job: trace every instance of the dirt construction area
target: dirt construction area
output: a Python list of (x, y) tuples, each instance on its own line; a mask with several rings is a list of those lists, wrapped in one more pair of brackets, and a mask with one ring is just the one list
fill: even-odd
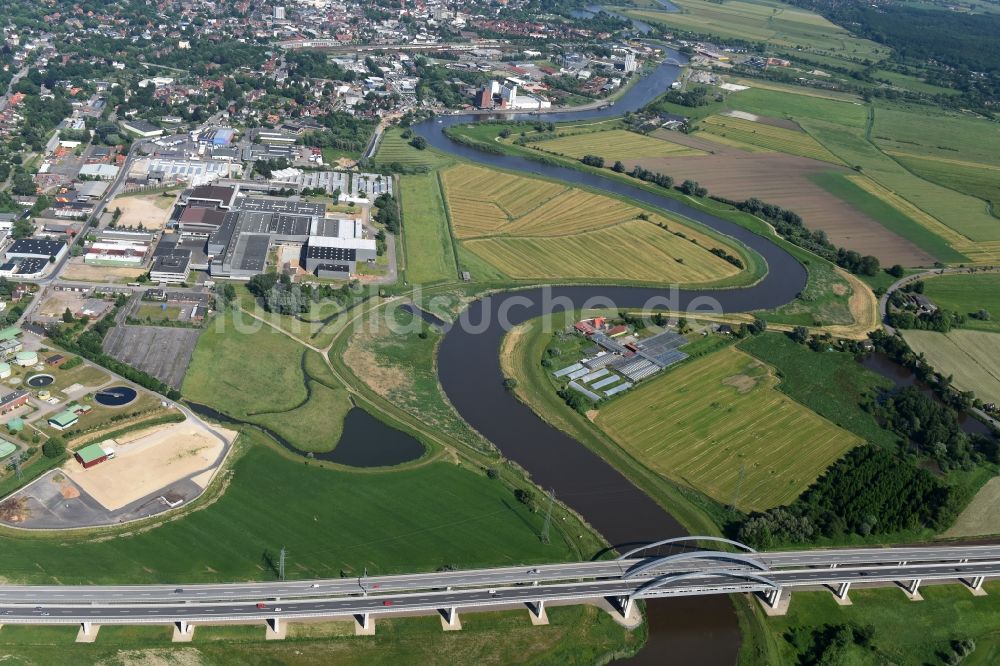
[(146, 230), (158, 230), (164, 228), (169, 218), (176, 199), (176, 193), (169, 193), (169, 196), (163, 196), (163, 192), (154, 194), (122, 196), (115, 199), (108, 205), (108, 210), (114, 212), (117, 208), (123, 212), (117, 222), (118, 227), (137, 227), (141, 224)]
[[(197, 423), (188, 421), (181, 423), (162, 426), (139, 432), (117, 441), (108, 441), (117, 453), (114, 458), (86, 470), (74, 458), (62, 468), (66, 475), (107, 510), (114, 511), (126, 506), (181, 480), (190, 477), (205, 481), (205, 475), (200, 473), (220, 463), (224, 445), (222, 441)], [(230, 431), (218, 430), (231, 443), (237, 434)]]
[(629, 170), (637, 163), (648, 169), (673, 175), (677, 181), (688, 179), (697, 181), (712, 193), (737, 200), (753, 197), (794, 211), (801, 215), (807, 228), (824, 230), (832, 243), (878, 257), (882, 264), (932, 265), (934, 258), (908, 240), (894, 233), (813, 182), (808, 176), (822, 172), (845, 171), (828, 163), (803, 157), (767, 152), (749, 152), (674, 132), (657, 132), (656, 137), (714, 153), (702, 156), (647, 158), (623, 160)]

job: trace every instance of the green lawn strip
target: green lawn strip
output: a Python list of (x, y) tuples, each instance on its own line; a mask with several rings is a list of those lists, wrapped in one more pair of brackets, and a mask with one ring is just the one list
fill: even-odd
[(776, 368), (780, 379), (777, 389), (834, 423), (869, 442), (888, 447), (894, 447), (897, 437), (880, 426), (874, 417), (861, 406), (873, 393), (893, 386), (891, 381), (866, 369), (849, 354), (840, 352), (813, 352), (808, 347), (795, 343), (786, 335), (779, 333), (767, 333), (745, 339), (738, 344), (740, 348)]
[(386, 129), (374, 158), (375, 165), (384, 166), (398, 164), (407, 167), (434, 169), (453, 163), (454, 159), (448, 155), (429, 147), (423, 150), (418, 149), (410, 145), (408, 139), (402, 138), (401, 134), (404, 129), (397, 127)]
[(967, 315), (978, 312), (982, 309), (987, 310), (992, 316), (986, 321), (968, 318), (962, 327), (977, 330), (1000, 332), (1000, 273), (979, 273), (977, 274), (946, 274), (929, 278), (924, 280), (925, 289), (924, 294), (940, 307)]
[(183, 393), (188, 400), (206, 405), (238, 419), (259, 412), (292, 409), (306, 399), (306, 391), (301, 366), (303, 348), (285, 335), (237, 310), (228, 310), (219, 314), (200, 336), (183, 384)]
[[(322, 469), (304, 460), (297, 462), (283, 458), (262, 443), (263, 436), (249, 429), (241, 439), (245, 451), (233, 465), (233, 479), (223, 496), (209, 506), (149, 531), (107, 540), (60, 534), (57, 539), (9, 532), (0, 541), (8, 562), (4, 576), (10, 581), (78, 583), (170, 583), (276, 579), (271, 560), (284, 545), (291, 554), (288, 571), (289, 578), (338, 577), (342, 571), (380, 573), (432, 570), (444, 565), (467, 567), (572, 560), (579, 556), (557, 530), (548, 546), (539, 540), (544, 512), (533, 513), (515, 499), (510, 487), (500, 480), (490, 480), (480, 470), (449, 462), (433, 462), (409, 469), (370, 473)], [(94, 561), (114, 561), (116, 566), (93, 568)]]
[(900, 211), (869, 193), (845, 177), (843, 173), (830, 171), (811, 174), (808, 178), (834, 196), (848, 203), (860, 212), (874, 219), (891, 231), (908, 240), (943, 262), (961, 262), (966, 258), (956, 251), (941, 238)]
[(990, 202), (991, 209), (993, 216), (1000, 216), (1000, 169), (988, 169), (972, 166), (910, 156), (893, 155), (894, 159), (907, 169), (922, 178), (953, 190)]
[[(543, 331), (543, 319), (535, 319), (521, 325), (523, 332), (518, 331), (518, 344), (511, 350), (511, 354), (502, 363), (504, 368), (510, 367), (518, 383), (515, 395), (547, 422), (568, 434), (599, 455), (624, 474), (644, 492), (665, 508), (693, 534), (721, 535), (720, 525), (725, 523), (727, 515), (722, 506), (699, 492), (676, 485), (644, 465), (625, 451), (585, 417), (570, 409), (556, 393), (547, 370), (539, 365), (545, 351), (552, 339), (552, 335)], [(558, 330), (560, 320), (558, 316), (552, 325)], [(567, 323), (576, 315), (571, 312), (567, 317)]]
[(987, 582), (988, 596), (974, 598), (965, 587), (959, 584), (939, 585), (923, 585), (920, 591), (925, 600), (918, 602), (908, 602), (899, 589), (851, 589), (852, 606), (839, 606), (828, 591), (793, 593), (787, 616), (766, 619), (765, 623), (781, 650), (784, 663), (798, 663), (800, 653), (788, 639), (794, 630), (822, 630), (824, 626), (851, 623), (858, 626), (873, 625), (875, 629), (874, 651), (854, 653), (855, 659), (836, 663), (907, 664), (942, 663), (938, 653), (947, 649), (952, 639), (971, 638), (977, 643), (976, 652), (962, 663), (973, 665), (996, 663), (1000, 656), (1000, 627), (995, 620), (1000, 614), (1000, 582)]
[(407, 281), (412, 284), (424, 284), (457, 278), (447, 217), (436, 173), (405, 175), (399, 178), (405, 238), (406, 268)]
[(548, 607), (549, 626), (533, 627), (524, 610), (461, 614), (462, 632), (442, 632), (438, 617), (378, 618), (376, 637), (354, 637), (352, 622), (291, 623), (286, 640), (265, 642), (263, 626), (198, 626), (191, 644), (170, 644), (171, 627), (129, 627), (103, 626), (95, 644), (73, 644), (77, 627), (45, 627), (7, 626), (0, 636), (0, 650), (16, 663), (46, 664), (63, 662), (67, 649), (82, 663), (165, 663), (173, 661), (208, 665), (242, 663), (252, 666), (277, 663), (308, 666), (319, 664), (484, 663), (599, 663), (634, 653), (646, 641), (645, 625), (631, 633), (618, 625), (604, 612), (590, 606)]
[(247, 419), (266, 428), (293, 444), (298, 449), (305, 452), (328, 452), (335, 448), (341, 437), (344, 419), (351, 408), (351, 404), (347, 392), (343, 389), (332, 389), (313, 380), (310, 387), (310, 396), (306, 403), (295, 409), (287, 411), (255, 415)]

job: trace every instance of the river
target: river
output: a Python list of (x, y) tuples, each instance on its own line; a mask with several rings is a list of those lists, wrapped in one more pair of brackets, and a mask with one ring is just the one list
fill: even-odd
[[(498, 349), (508, 328), (550, 312), (580, 307), (598, 297), (605, 307), (645, 307), (657, 298), (668, 298), (674, 308), (685, 309), (708, 300), (724, 311), (744, 311), (773, 307), (789, 302), (806, 286), (806, 270), (785, 250), (737, 225), (692, 208), (679, 201), (591, 173), (536, 163), (519, 157), (489, 154), (451, 142), (442, 131), (452, 125), (478, 121), (477, 116), (451, 116), (426, 121), (413, 128), (435, 148), (472, 162), (560, 180), (626, 196), (691, 218), (741, 241), (762, 255), (769, 266), (767, 276), (752, 287), (726, 290), (671, 290), (647, 288), (596, 286), (542, 288), (495, 294), (472, 303), (442, 340), (438, 361), (441, 386), (462, 417), (492, 442), (508, 458), (523, 466), (539, 486), (553, 490), (558, 498), (581, 515), (614, 545), (651, 541), (686, 534), (683, 528), (673, 517), (603, 459), (572, 438), (546, 423), (503, 388)], [(671, 661), (710, 664), (735, 664), (740, 642), (739, 629), (730, 599), (718, 596), (658, 600), (648, 603), (649, 643), (630, 663), (661, 664), (669, 653)], [(669, 89), (681, 69), (669, 61), (684, 62), (679, 53), (669, 52), (667, 60), (627, 91), (614, 107), (573, 113), (529, 115), (531, 121), (576, 121), (603, 118), (638, 109)]]

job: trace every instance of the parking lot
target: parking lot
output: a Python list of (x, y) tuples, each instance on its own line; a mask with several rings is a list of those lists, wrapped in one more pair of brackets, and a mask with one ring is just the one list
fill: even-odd
[(179, 388), (182, 382), (201, 329), (177, 328), (150, 326), (118, 325), (109, 332), (104, 342), (104, 349), (106, 353), (165, 382), (172, 387)]

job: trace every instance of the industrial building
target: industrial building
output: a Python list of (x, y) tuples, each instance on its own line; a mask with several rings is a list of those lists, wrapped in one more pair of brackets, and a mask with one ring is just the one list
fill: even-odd
[(6, 250), (5, 257), (6, 261), (29, 259), (49, 260), (50, 257), (58, 261), (63, 258), (67, 250), (66, 241), (29, 238), (17, 240)]
[(126, 240), (99, 240), (92, 243), (87, 247), (84, 257), (84, 263), (101, 266), (130, 267), (138, 267), (142, 265), (149, 250), (149, 245), (145, 243)]
[(534, 110), (551, 108), (551, 102), (535, 95), (527, 94), (518, 94), (518, 88), (522, 83), (518, 80), (509, 78), (502, 82), (491, 80), (476, 96), (476, 105), (482, 109), (490, 109), (494, 108), (505, 109)]
[(145, 138), (150, 138), (159, 136), (163, 134), (163, 129), (143, 120), (125, 120), (121, 122), (122, 128), (135, 135)]
[(0, 396), (0, 414), (5, 414), (27, 404), (30, 395), (27, 390), (19, 390)]
[(84, 447), (74, 452), (75, 459), (86, 469), (94, 466), (109, 459), (112, 456), (101, 444), (95, 443)]
[(79, 419), (78, 413), (70, 409), (65, 409), (65, 410), (54, 415), (48, 418), (47, 422), (50, 427), (61, 431), (71, 427), (77, 423)]

